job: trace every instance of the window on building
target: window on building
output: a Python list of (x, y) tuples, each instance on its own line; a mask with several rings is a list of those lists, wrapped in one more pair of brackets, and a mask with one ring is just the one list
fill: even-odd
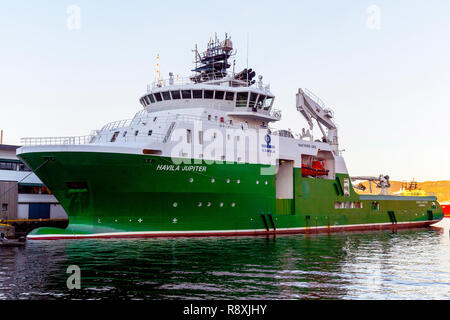
[(28, 166), (23, 163), (20, 163), (19, 166), (19, 171), (31, 171), (31, 170)]
[(0, 170), (17, 170), (17, 164), (16, 162), (8, 161), (0, 161)]
[(236, 103), (236, 107), (246, 107), (247, 105), (248, 96), (248, 92), (241, 92), (237, 93)]

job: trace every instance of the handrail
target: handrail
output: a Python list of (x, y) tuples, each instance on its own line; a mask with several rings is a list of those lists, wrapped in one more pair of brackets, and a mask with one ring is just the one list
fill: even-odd
[(322, 108), (326, 108), (326, 104), (316, 95), (311, 91), (306, 88), (304, 88), (304, 90), (308, 95), (309, 96), (313, 99), (313, 101), (320, 105)]
[[(194, 76), (189, 77), (178, 77), (174, 78), (164, 79), (157, 80), (147, 85), (147, 93), (151, 92), (155, 89), (163, 88), (168, 86), (179, 85), (192, 85), (197, 83), (191, 80)], [(246, 87), (250, 87), (255, 86), (262, 90), (269, 91), (270, 86), (261, 82), (257, 82), (249, 86), (246, 81), (238, 80), (234, 78), (233, 74), (229, 74), (225, 77), (218, 77), (212, 76), (209, 80), (205, 82), (201, 82), (201, 84), (213, 85), (218, 83), (222, 83), (231, 81)]]
[(84, 136), (60, 137), (29, 137), (21, 138), (21, 144), (24, 146), (51, 145), (72, 145), (87, 144), (91, 142), (94, 137), (93, 135), (88, 135)]

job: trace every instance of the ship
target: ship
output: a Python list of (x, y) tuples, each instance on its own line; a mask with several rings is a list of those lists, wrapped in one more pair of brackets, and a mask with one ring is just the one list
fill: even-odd
[(450, 218), (450, 202), (442, 202), (441, 205), (445, 217)]
[(413, 180), (414, 181), (408, 182), (403, 182), (401, 187), (399, 191), (398, 190), (398, 194), (408, 196), (426, 196), (426, 194), (425, 190), (420, 189), (418, 186), (417, 182)]
[[(275, 96), (260, 74), (256, 80), (256, 71), (248, 67), (237, 73), (231, 59), (237, 55), (230, 37), (225, 34), (225, 39), (211, 38), (204, 52), (194, 49), (195, 58), (191, 76), (184, 78), (177, 77), (171, 72), (166, 80), (158, 76), (139, 99), (142, 108), (130, 119), (112, 122), (86, 136), (66, 137), (23, 138), (17, 154), (35, 173), (56, 197), (69, 216), (69, 225), (64, 229), (39, 227), (28, 234), (29, 240), (168, 237), (241, 236), (375, 230), (428, 227), (444, 218), (442, 209), (435, 196), (393, 196), (385, 193), (364, 195), (356, 194), (339, 146), (338, 133), (333, 110), (308, 89), (299, 88), (296, 94), (296, 109), (309, 126), (296, 135), (289, 129), (274, 129), (273, 125), (281, 120), (281, 111), (274, 108)], [(314, 130), (319, 133), (319, 138), (314, 138)]]

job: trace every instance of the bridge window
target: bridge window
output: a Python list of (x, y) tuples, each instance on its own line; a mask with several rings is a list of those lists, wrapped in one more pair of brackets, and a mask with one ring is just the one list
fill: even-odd
[(226, 92), (225, 96), (225, 100), (232, 101), (234, 101), (235, 93), (233, 92)]
[(219, 100), (223, 100), (225, 93), (224, 91), (216, 91), (215, 94), (215, 99)]
[(145, 105), (149, 105), (150, 103), (150, 99), (149, 101), (148, 96), (145, 96), (143, 99), (145, 103)]
[(192, 90), (183, 90), (181, 91), (182, 95), (182, 98), (185, 99), (190, 99), (192, 98), (191, 91)]
[(258, 94), (256, 93), (251, 93), (250, 95), (249, 106), (250, 108), (254, 108), (255, 106), (256, 100), (258, 96)]
[(154, 93), (154, 95), (156, 99), (158, 102), (162, 101), (162, 97), (160, 92), (156, 92), (158, 93)]
[(164, 100), (171, 100), (170, 94), (169, 91), (164, 91), (166, 92), (162, 92), (162, 97), (163, 95)]
[(214, 91), (210, 90), (205, 90), (204, 93), (204, 98), (207, 99), (213, 99), (214, 95)]
[(264, 104), (264, 99), (267, 97), (263, 95), (260, 95), (258, 98), (256, 105), (257, 108), (260, 109), (262, 108)]
[(148, 96), (151, 102), (151, 103), (155, 103), (155, 100), (153, 94), (151, 94)]
[(202, 97), (202, 90), (194, 90), (192, 92), (193, 94), (193, 98), (196, 99), (201, 99)]
[(176, 91), (171, 91), (172, 97), (172, 99), (179, 99), (181, 98), (180, 91), (178, 90)]
[(267, 97), (265, 101), (264, 102), (264, 110), (268, 110), (270, 107), (272, 103), (273, 99), (273, 97)]
[(236, 107), (246, 107), (247, 105), (248, 96), (248, 92), (239, 92), (238, 94), (237, 92)]

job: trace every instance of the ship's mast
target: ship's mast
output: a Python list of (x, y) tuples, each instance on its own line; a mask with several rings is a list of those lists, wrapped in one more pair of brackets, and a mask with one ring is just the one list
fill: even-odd
[(196, 74), (190, 79), (196, 83), (225, 78), (227, 74), (227, 69), (231, 66), (228, 62), (228, 59), (235, 54), (233, 48), (231, 40), (226, 33), (224, 42), (222, 42), (218, 39), (217, 35), (208, 42), (207, 49), (203, 53), (199, 53), (196, 45), (194, 50), (195, 56), (194, 62), (196, 68), (192, 70)]

